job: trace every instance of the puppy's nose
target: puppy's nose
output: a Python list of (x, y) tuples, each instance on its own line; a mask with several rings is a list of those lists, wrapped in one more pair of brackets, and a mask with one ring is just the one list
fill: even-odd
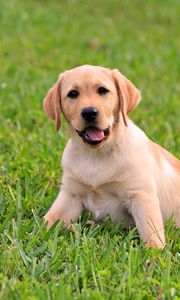
[(82, 118), (86, 121), (89, 122), (95, 121), (99, 113), (95, 107), (87, 107), (83, 109), (81, 113)]

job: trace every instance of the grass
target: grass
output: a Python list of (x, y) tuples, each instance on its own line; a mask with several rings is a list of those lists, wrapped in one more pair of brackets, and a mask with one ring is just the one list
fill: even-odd
[(132, 115), (132, 119), (151, 137), (177, 156), (180, 143), (179, 134), (179, 116), (180, 106), (179, 97), (180, 87), (179, 83), (180, 53), (179, 31), (180, 25), (179, 18), (180, 4), (178, 0), (150, 1), (139, 0), (135, 1), (102, 0), (82, 1), (78, 0), (60, 1), (34, 1), (0, 0), (0, 67), (0, 220), (0, 299), (25, 299), (30, 300), (43, 299), (159, 299), (179, 299), (180, 295), (179, 232), (170, 220), (167, 224), (166, 229), (167, 245), (163, 251), (152, 249), (144, 249), (135, 229), (124, 231), (120, 226), (114, 227), (108, 220), (106, 224), (86, 224), (90, 216), (84, 215), (75, 226), (75, 232), (69, 230), (63, 231), (57, 224), (47, 233), (41, 219), (57, 194), (62, 172), (60, 165), (61, 154), (68, 139), (64, 124), (59, 136), (54, 130), (54, 125), (45, 115), (42, 109), (42, 100), (60, 72), (78, 65), (87, 63), (109, 67), (117, 67), (141, 89), (143, 98), (141, 105)]

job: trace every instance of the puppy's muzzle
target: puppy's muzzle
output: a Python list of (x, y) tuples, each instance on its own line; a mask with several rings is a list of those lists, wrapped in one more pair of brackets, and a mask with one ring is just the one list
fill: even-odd
[(98, 110), (94, 107), (88, 106), (90, 107), (85, 107), (81, 112), (81, 116), (84, 121), (85, 121), (85, 125), (86, 127), (81, 131), (76, 130), (78, 134), (83, 140), (85, 142), (91, 145), (97, 145), (103, 142), (107, 137), (109, 135), (110, 129), (109, 127), (104, 129), (97, 127), (98, 122), (98, 118), (100, 114)]
[(85, 121), (89, 123), (94, 122), (96, 121), (99, 114), (99, 111), (94, 107), (88, 107), (84, 108), (81, 112), (81, 116)]

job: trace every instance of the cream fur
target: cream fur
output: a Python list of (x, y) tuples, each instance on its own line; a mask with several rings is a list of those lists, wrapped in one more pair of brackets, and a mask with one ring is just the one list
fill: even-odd
[[(110, 215), (114, 224), (120, 223), (126, 226), (135, 224), (143, 241), (148, 245), (163, 248), (165, 244), (164, 228), (164, 224), (168, 218), (173, 217), (177, 226), (180, 226), (180, 162), (165, 150), (158, 145), (150, 141), (143, 131), (136, 126), (133, 122), (129, 120), (126, 111), (124, 116), (120, 115), (117, 123), (115, 120), (114, 109), (110, 116), (107, 116), (102, 122), (106, 121), (111, 128), (111, 134), (105, 143), (100, 147), (95, 148), (83, 142), (74, 129), (71, 121), (71, 116), (66, 117), (66, 106), (61, 103), (61, 106), (69, 124), (69, 128), (71, 137), (67, 144), (63, 154), (62, 162), (63, 170), (63, 175), (61, 188), (57, 198), (44, 218), (48, 223), (48, 229), (58, 219), (62, 219), (66, 227), (78, 218), (84, 209), (91, 211), (95, 220), (101, 220)], [(94, 77), (98, 67), (86, 66), (78, 68), (74, 69), (74, 77), (77, 82), (78, 74), (83, 72), (83, 78), (80, 76), (80, 82), (84, 87), (87, 80), (84, 75), (89, 71), (91, 83), (91, 76)], [(117, 109), (117, 94), (114, 90), (112, 97)], [(73, 69), (71, 72), (71, 85), (73, 80)], [(78, 125), (78, 116), (73, 121)], [(68, 79), (68, 74), (66, 74), (66, 86)], [(107, 77), (113, 76), (108, 73)], [(125, 117), (127, 125), (123, 120)], [(48, 101), (46, 97), (46, 106)], [(91, 104), (91, 96), (89, 100)]]

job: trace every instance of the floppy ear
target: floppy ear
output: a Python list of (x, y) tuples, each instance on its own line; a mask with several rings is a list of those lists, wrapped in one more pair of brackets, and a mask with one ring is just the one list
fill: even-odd
[(51, 119), (55, 120), (55, 127), (58, 132), (59, 129), (61, 124), (60, 121), (61, 103), (60, 90), (62, 75), (60, 75), (57, 81), (49, 91), (43, 102), (43, 106), (46, 113)]
[(121, 73), (116, 69), (114, 69), (113, 71), (112, 69), (112, 74), (117, 90), (120, 103), (120, 110), (122, 114), (124, 123), (127, 127), (127, 115), (135, 109), (138, 105), (141, 99), (141, 94), (139, 90)]

